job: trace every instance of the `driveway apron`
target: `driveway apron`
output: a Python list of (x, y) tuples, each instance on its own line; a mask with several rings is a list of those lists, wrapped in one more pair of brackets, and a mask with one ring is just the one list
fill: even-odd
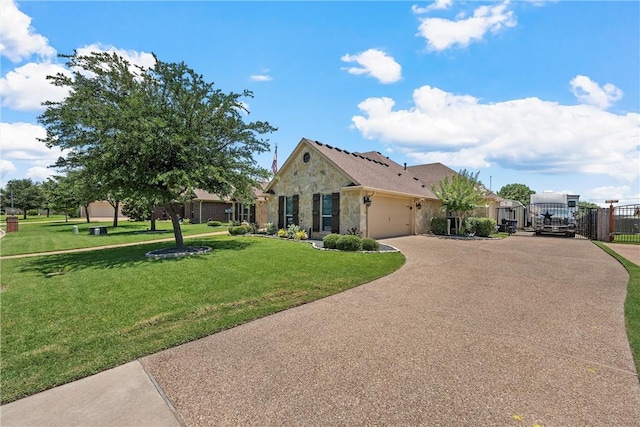
[[(141, 359), (187, 425), (407, 425), (636, 426), (640, 417), (640, 386), (625, 331), (623, 307), (629, 274), (616, 260), (587, 240), (516, 235), (504, 240), (457, 240), (423, 236), (388, 239), (383, 242), (400, 248), (408, 260), (401, 270), (358, 288), (274, 315)], [(291, 268), (304, 268), (293, 260)]]

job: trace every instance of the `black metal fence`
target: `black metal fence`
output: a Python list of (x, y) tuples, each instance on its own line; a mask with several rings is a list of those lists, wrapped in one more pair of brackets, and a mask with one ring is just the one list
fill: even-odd
[(515, 224), (517, 229), (536, 232), (536, 234), (553, 234), (584, 239), (640, 244), (640, 204), (614, 206), (612, 219), (610, 215), (611, 208), (592, 208), (576, 206), (569, 207), (565, 205), (550, 203), (543, 203), (505, 208), (499, 208), (496, 212), (496, 218), (498, 225), (505, 224)]
[(613, 242), (640, 243), (640, 204), (632, 204), (634, 205), (615, 206), (613, 210), (613, 230), (610, 231), (613, 238)]

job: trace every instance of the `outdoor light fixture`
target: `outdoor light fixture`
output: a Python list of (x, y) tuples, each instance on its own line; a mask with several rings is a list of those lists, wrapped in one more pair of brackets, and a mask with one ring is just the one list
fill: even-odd
[(419, 209), (423, 208), (422, 207), (421, 202), (417, 202), (416, 204), (416, 208)]
[(368, 207), (372, 206), (371, 205), (371, 200), (369, 196), (367, 195), (365, 195), (363, 199), (364, 204)]

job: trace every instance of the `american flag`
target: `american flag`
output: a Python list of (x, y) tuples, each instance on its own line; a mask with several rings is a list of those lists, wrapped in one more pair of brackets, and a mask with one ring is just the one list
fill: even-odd
[(272, 170), (275, 176), (276, 173), (277, 174), (278, 169), (277, 160), (277, 146), (276, 144), (275, 149), (274, 158), (272, 164)]

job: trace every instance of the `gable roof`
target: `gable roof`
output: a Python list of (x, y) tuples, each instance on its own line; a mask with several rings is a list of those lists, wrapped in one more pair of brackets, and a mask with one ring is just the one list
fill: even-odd
[[(362, 153), (352, 152), (327, 144), (305, 138), (303, 137), (293, 153), (298, 152), (303, 144), (318, 152), (339, 169), (352, 181), (351, 186), (361, 186), (371, 189), (403, 194), (419, 198), (437, 199), (431, 188), (446, 176), (451, 176), (458, 173), (441, 163), (435, 163), (406, 167), (395, 162), (375, 151)], [(289, 160), (288, 158), (280, 172), (288, 166)], [(275, 180), (269, 184), (269, 189)]]

